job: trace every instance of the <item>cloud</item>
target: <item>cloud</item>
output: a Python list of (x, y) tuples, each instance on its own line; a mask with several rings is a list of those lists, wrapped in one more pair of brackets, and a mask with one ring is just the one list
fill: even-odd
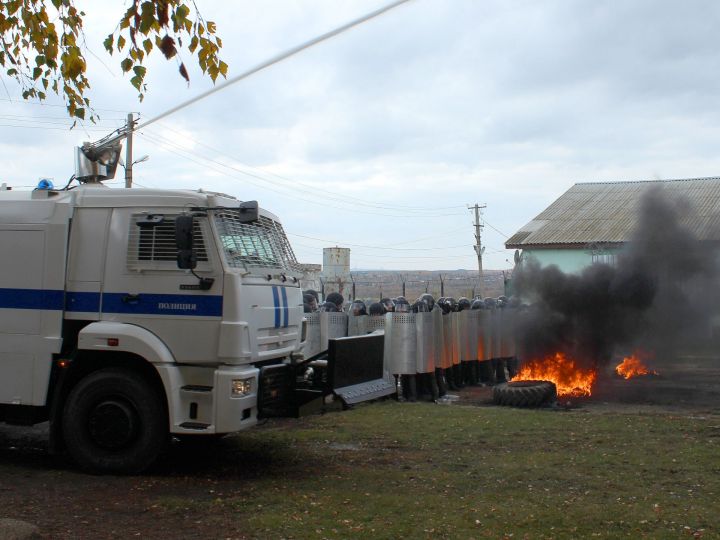
[[(343, 243), (396, 246), (440, 231), (441, 238), (422, 244), (432, 249), (472, 242), (471, 216), (463, 205), (485, 202), (487, 223), (510, 235), (577, 181), (711, 176), (720, 170), (718, 109), (720, 53), (713, 36), (720, 5), (709, 0), (697, 0), (689, 6), (667, 0), (620, 3), (545, 1), (416, 0), (207, 98), (147, 128), (135, 138), (135, 155), (151, 154), (151, 160), (135, 168), (137, 183), (155, 187), (207, 188), (257, 200), (282, 218), (288, 231)], [(217, 21), (231, 76), (384, 4), (379, 1), (317, 1), (220, 2), (207, 0), (199, 6), (206, 19)], [(118, 66), (119, 58), (106, 56), (100, 42), (113, 29), (122, 7), (85, 2), (87, 39), (97, 57), (89, 58), (93, 102), (100, 111), (103, 129), (114, 129), (128, 111), (139, 111), (144, 121), (212, 87), (187, 52), (181, 58), (190, 69), (190, 87), (177, 75), (177, 64), (157, 58), (148, 63), (149, 92), (142, 105)], [(35, 128), (4, 128), (0, 153), (6, 165), (0, 180), (28, 186), (41, 176), (67, 178), (73, 170), (72, 145), (103, 133), (38, 129), (49, 116), (62, 116), (63, 109), (0, 101), (0, 113), (33, 119)], [(474, 251), (449, 250), (447, 259), (396, 258), (390, 268), (474, 268)], [(489, 226), (484, 229), (487, 268), (507, 268), (513, 254), (502, 249), (504, 236)], [(382, 254), (355, 248), (352, 264), (367, 267)], [(318, 258), (324, 243), (304, 238), (301, 253)], [(406, 217), (420, 212), (401, 207), (423, 207), (427, 217)]]

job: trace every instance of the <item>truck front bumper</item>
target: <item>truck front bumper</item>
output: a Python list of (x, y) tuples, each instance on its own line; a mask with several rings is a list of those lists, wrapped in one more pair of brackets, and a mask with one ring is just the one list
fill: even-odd
[(170, 425), (170, 432), (174, 434), (219, 434), (237, 432), (257, 424), (258, 379), (259, 370), (253, 367), (241, 366), (201, 367), (170, 364), (160, 364), (155, 366), (163, 382), (167, 399)]

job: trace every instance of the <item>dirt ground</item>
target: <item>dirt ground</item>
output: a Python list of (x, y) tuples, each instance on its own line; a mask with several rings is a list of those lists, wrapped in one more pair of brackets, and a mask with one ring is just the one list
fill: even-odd
[[(243, 537), (243, 524), (235, 514), (203, 512), (202, 507), (169, 512), (159, 510), (155, 504), (158, 499), (171, 500), (177, 494), (210, 503), (216, 494), (242, 490), (245, 482), (262, 474), (269, 457), (256, 447), (243, 445), (241, 434), (201, 445), (175, 445), (154, 469), (147, 474), (133, 477), (93, 476), (79, 473), (64, 459), (49, 455), (47, 441), (47, 425), (27, 428), (0, 425), (0, 517), (23, 520), (39, 526), (43, 538), (170, 538), (174, 537), (191, 538), (224, 537)], [(687, 356), (670, 365), (656, 366), (660, 374), (626, 381), (607, 373), (603, 375), (592, 398), (580, 400), (564, 400), (557, 406), (577, 409), (590, 413), (616, 412), (670, 414), (681, 416), (720, 414), (720, 359), (707, 356)], [(458, 391), (459, 400), (450, 405), (492, 406), (492, 388), (472, 387)], [(285, 422), (290, 430), (295, 420), (279, 420), (254, 429), (262, 430)], [(218, 533), (208, 537), (208, 530)], [(244, 459), (236, 458), (241, 451)]]

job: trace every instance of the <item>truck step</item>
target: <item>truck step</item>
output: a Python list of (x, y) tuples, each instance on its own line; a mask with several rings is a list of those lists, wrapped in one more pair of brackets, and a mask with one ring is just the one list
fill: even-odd
[(212, 386), (196, 385), (186, 385), (181, 387), (181, 390), (188, 392), (207, 393), (212, 392), (213, 388)]
[(189, 429), (196, 430), (200, 431), (208, 429), (210, 426), (210, 424), (201, 423), (197, 422), (183, 422), (178, 426), (185, 429)]

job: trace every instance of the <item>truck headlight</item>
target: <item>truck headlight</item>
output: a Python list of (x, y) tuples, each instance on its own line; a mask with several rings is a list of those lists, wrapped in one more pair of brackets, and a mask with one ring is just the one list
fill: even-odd
[(231, 397), (236, 397), (245, 396), (251, 394), (253, 390), (253, 378), (247, 378), (245, 379), (232, 379), (231, 390)]

